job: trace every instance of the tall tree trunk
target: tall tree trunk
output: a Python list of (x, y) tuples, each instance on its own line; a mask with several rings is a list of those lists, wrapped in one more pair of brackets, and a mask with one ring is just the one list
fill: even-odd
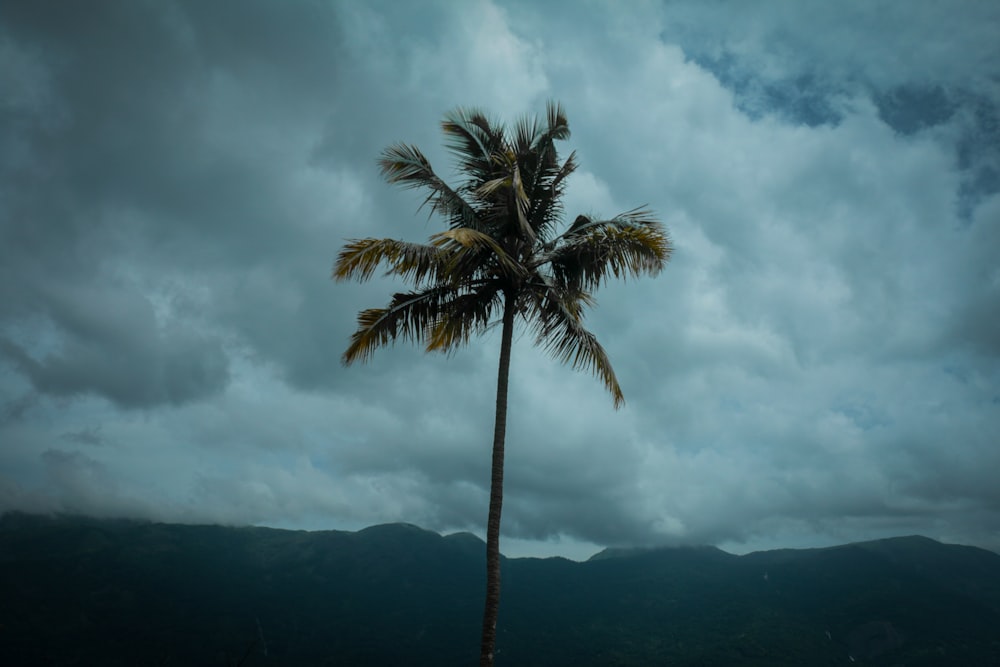
[(480, 667), (493, 667), (500, 592), (500, 559), (499, 542), (503, 493), (503, 476), (508, 384), (514, 318), (515, 298), (508, 292), (504, 297), (504, 307), (501, 346), (497, 385), (495, 423), (492, 456), (491, 483), (486, 548), (486, 567), (487, 581), (481, 640)]

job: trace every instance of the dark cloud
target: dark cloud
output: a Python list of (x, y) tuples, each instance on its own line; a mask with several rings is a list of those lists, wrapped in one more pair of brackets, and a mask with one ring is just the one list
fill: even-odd
[(905, 135), (912, 135), (918, 132), (947, 122), (954, 115), (957, 106), (949, 97), (946, 91), (940, 84), (931, 86), (921, 86), (914, 84), (905, 84), (883, 92), (876, 92), (875, 100), (879, 110), (880, 118), (895, 130)]
[(676, 244), (674, 259), (660, 279), (604, 287), (588, 320), (610, 354), (629, 403), (616, 413), (597, 380), (559, 366), (519, 331), (512, 372), (505, 536), (521, 550), (578, 552), (587, 545), (713, 542), (735, 547), (817, 544), (916, 532), (998, 548), (1000, 504), (988, 474), (1000, 464), (992, 439), (1000, 419), (997, 247), (1000, 149), (996, 119), (999, 12), (987, 3), (802, 3), (780, 9), (693, 2), (572, 7), (551, 3), (128, 2), (7, 2), (0, 10), (0, 398), (0, 508), (63, 510), (177, 520), (345, 528), (401, 519), (439, 530), (482, 530), (498, 346), (495, 332), (448, 358), (405, 346), (383, 351), (366, 367), (338, 363), (359, 309), (383, 304), (399, 286), (381, 278), (364, 285), (331, 283), (329, 271), (343, 239), (381, 235), (422, 242), (440, 227), (418, 208), (421, 197), (382, 184), (375, 161), (382, 148), (398, 140), (420, 145), (443, 177), (456, 178), (438, 130), (442, 113), (458, 105), (481, 106), (510, 120), (555, 98), (566, 104), (581, 167), (569, 183), (566, 212), (610, 215), (646, 203), (665, 218)]
[(735, 105), (755, 121), (770, 115), (776, 115), (785, 120), (810, 126), (835, 125), (844, 117), (840, 107), (847, 91), (838, 87), (838, 83), (820, 79), (821, 72), (804, 72), (782, 77), (765, 78), (749, 64), (743, 62), (732, 53), (723, 53), (719, 58), (696, 52), (692, 54), (693, 62), (713, 73), (722, 85), (733, 92)]
[(66, 432), (60, 435), (61, 438), (69, 442), (87, 445), (98, 446), (106, 443), (100, 432), (100, 426), (94, 426), (81, 429), (77, 431), (72, 431)]
[(228, 379), (228, 362), (219, 342), (181, 330), (158, 330), (152, 306), (141, 293), (106, 286), (103, 290), (65, 286), (63, 290), (44, 299), (44, 311), (65, 340), (57, 343), (54, 350), (37, 359), (15, 341), (0, 339), (0, 352), (31, 381), (37, 391), (57, 396), (97, 393), (124, 407), (150, 407), (163, 403), (177, 404), (206, 397), (223, 389)]

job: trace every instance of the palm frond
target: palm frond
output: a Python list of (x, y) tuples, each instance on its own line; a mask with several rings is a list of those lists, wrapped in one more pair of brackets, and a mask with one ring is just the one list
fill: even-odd
[(430, 191), (421, 206), (430, 204), (432, 213), (443, 214), (453, 226), (477, 227), (478, 222), (475, 210), (460, 194), (445, 183), (433, 170), (428, 160), (417, 147), (399, 142), (384, 150), (379, 162), (382, 175), (391, 184), (398, 184), (407, 189), (418, 188), (425, 188)]
[(536, 343), (562, 363), (570, 364), (574, 369), (587, 371), (599, 378), (611, 394), (616, 409), (624, 405), (624, 396), (607, 354), (594, 335), (583, 326), (583, 304), (591, 300), (588, 293), (562, 293), (554, 288), (533, 292), (533, 299), (529, 307), (531, 311), (529, 321), (533, 323), (536, 334)]
[(550, 229), (561, 213), (561, 197), (563, 189), (562, 180), (576, 168), (574, 154), (560, 168), (558, 154), (553, 142), (569, 137), (569, 125), (561, 105), (551, 102), (547, 106), (547, 126), (543, 129), (535, 118), (525, 117), (518, 124), (515, 144), (517, 169), (520, 176), (519, 208), (521, 233), (532, 241), (547, 237)]
[(564, 140), (570, 138), (570, 131), (568, 123), (568, 119), (564, 108), (560, 103), (553, 101), (549, 101), (546, 106), (547, 124), (547, 133), (553, 140)]
[(511, 185), (511, 179), (510, 175), (505, 174), (500, 177), (488, 180), (478, 185), (475, 191), (476, 196), (483, 200), (487, 200), (494, 196), (500, 190), (505, 187), (509, 188)]
[(527, 218), (532, 204), (531, 199), (525, 189), (520, 170), (516, 162), (512, 165), (511, 184), (511, 194), (516, 212), (516, 218), (520, 234), (523, 238), (527, 239), (529, 243), (533, 245), (537, 238), (535, 233), (529, 224)]
[(349, 240), (341, 250), (334, 266), (332, 277), (338, 281), (352, 279), (363, 281), (370, 279), (380, 265), (389, 265), (385, 275), (397, 275), (418, 284), (426, 280), (433, 281), (439, 280), (445, 275), (449, 257), (438, 246), (411, 243), (390, 239), (365, 238)]
[(549, 264), (554, 275), (567, 284), (578, 284), (584, 289), (596, 289), (609, 276), (624, 278), (658, 274), (663, 268), (670, 253), (670, 246), (663, 236), (648, 228), (617, 228), (609, 227), (591, 232), (559, 247), (551, 257)]
[(618, 278), (637, 277), (644, 274), (655, 275), (661, 271), (672, 254), (672, 247), (668, 234), (660, 222), (647, 209), (636, 209), (607, 220), (594, 220), (580, 215), (567, 232), (562, 235), (544, 252), (539, 254), (530, 268), (549, 264), (554, 275), (561, 281), (590, 290), (599, 286), (608, 275)]
[(468, 177), (473, 184), (488, 179), (493, 172), (493, 156), (502, 149), (504, 142), (504, 125), (490, 119), (481, 110), (460, 107), (446, 114), (442, 125), (446, 146), (458, 160), (458, 169)]
[(577, 167), (576, 156), (576, 152), (572, 151), (561, 167), (559, 167), (553, 177), (549, 186), (553, 193), (553, 196), (558, 196), (562, 194), (565, 186), (563, 180), (575, 171)]
[(489, 326), (494, 310), (500, 303), (500, 284), (494, 281), (490, 283), (483, 283), (480, 288), (472, 292), (457, 295), (441, 307), (441, 316), (432, 324), (427, 337), (427, 351), (449, 352), (456, 348), (469, 342), (473, 335), (484, 333)]
[(579, 215), (571, 226), (559, 237), (567, 239), (597, 228), (613, 226), (618, 227), (656, 227), (662, 230), (665, 236), (665, 231), (662, 223), (651, 210), (645, 207), (637, 207), (609, 219), (593, 219), (587, 216)]
[(565, 189), (565, 179), (577, 169), (576, 154), (574, 150), (568, 157), (562, 165), (547, 170), (537, 177), (546, 182), (540, 187), (536, 187), (533, 198), (533, 206), (529, 216), (529, 222), (538, 237), (544, 239), (549, 236), (549, 231), (561, 218), (563, 211), (562, 199)]
[(455, 296), (457, 292), (455, 287), (447, 285), (436, 285), (424, 290), (395, 294), (387, 307), (366, 309), (360, 312), (357, 319), (358, 327), (351, 337), (349, 346), (340, 358), (345, 366), (358, 361), (367, 362), (377, 348), (388, 346), (398, 340), (423, 341), (440, 315), (442, 303)]
[(514, 130), (514, 140), (513, 147), (518, 155), (526, 155), (530, 153), (538, 138), (541, 132), (541, 128), (537, 118), (533, 116), (525, 115), (516, 122)]
[(550, 176), (552, 171), (558, 167), (558, 155), (554, 145), (555, 141), (568, 139), (570, 135), (568, 121), (562, 107), (558, 103), (548, 102), (547, 107), (547, 126), (545, 130), (537, 132), (531, 146), (531, 153), (537, 164), (532, 168), (537, 174)]
[(519, 262), (504, 250), (496, 240), (488, 234), (469, 228), (457, 228), (435, 234), (431, 238), (431, 243), (436, 247), (448, 253), (447, 274), (458, 276), (473, 275), (472, 267), (487, 269), (492, 265), (498, 268), (500, 274), (520, 278), (525, 276), (526, 272)]

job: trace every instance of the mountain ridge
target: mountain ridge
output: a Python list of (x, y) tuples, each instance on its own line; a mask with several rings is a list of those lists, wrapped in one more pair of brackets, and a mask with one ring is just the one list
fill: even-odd
[[(33, 522), (70, 522), (130, 526), (164, 526), (198, 528), (213, 528), (242, 531), (267, 531), (292, 534), (350, 536), (391, 535), (405, 531), (413, 535), (434, 536), (451, 542), (476, 543), (485, 546), (485, 541), (470, 531), (440, 533), (409, 522), (390, 522), (370, 525), (353, 531), (336, 529), (293, 529), (251, 525), (171, 522), (141, 518), (103, 518), (71, 513), (56, 513), (38, 514), (19, 511), (0, 512), (0, 531), (21, 521)], [(611, 558), (626, 558), (664, 551), (691, 550), (707, 553), (716, 552), (737, 558), (764, 553), (774, 554), (786, 552), (799, 553), (823, 551), (853, 547), (873, 547), (877, 545), (936, 545), (942, 547), (954, 547), (982, 552), (1000, 557), (997, 552), (978, 546), (944, 542), (919, 534), (893, 536), (820, 547), (781, 547), (751, 551), (741, 554), (734, 554), (714, 545), (704, 544), (664, 545), (621, 547), (607, 547), (581, 561), (559, 556), (503, 557), (507, 559), (533, 558), (538, 559), (558, 558), (572, 562), (586, 562)]]
[[(408, 524), (385, 524), (356, 531), (296, 531), (251, 527), (198, 526), (137, 521), (0, 515), (0, 585), (6, 604), (0, 606), (0, 652), (20, 665), (240, 664), (245, 665), (474, 665), (483, 587), (483, 542), (467, 532), (445, 536)], [(1000, 554), (913, 536), (802, 550), (773, 550), (734, 555), (713, 547), (669, 547), (620, 553), (580, 562), (559, 558), (504, 558), (498, 661), (500, 665), (837, 665), (850, 662), (874, 665), (1000, 665)]]

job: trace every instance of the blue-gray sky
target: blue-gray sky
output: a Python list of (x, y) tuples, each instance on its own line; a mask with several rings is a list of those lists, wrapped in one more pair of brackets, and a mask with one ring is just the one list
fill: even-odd
[(809, 546), (912, 533), (1000, 550), (1000, 4), (988, 1), (839, 2), (221, 1), (130, 0), (83, 2), (5, 1), (0, 17), (0, 510), (57, 511), (163, 520), (342, 529), (403, 520), (442, 532), (481, 531), (485, 523), (498, 339), (494, 333), (449, 358), (404, 345), (380, 352), (367, 367), (338, 364), (359, 309), (382, 305), (399, 285), (380, 279), (364, 285), (329, 281), (333, 259), (346, 238), (382, 235), (422, 242), (443, 223), (416, 211), (420, 198), (380, 182), (375, 160), (383, 147), (400, 140), (422, 146), (441, 175), (456, 176), (441, 143), (438, 121), (455, 106), (478, 106), (510, 120), (557, 100), (565, 104), (580, 165), (569, 186), (566, 214), (611, 215), (646, 203), (660, 214), (675, 241), (675, 256), (661, 277), (605, 286), (588, 321), (610, 354), (629, 402), (617, 413), (598, 380), (561, 366), (518, 336), (512, 366), (503, 549), (508, 553), (584, 557), (604, 545), (711, 543), (736, 551), (776, 546)]

